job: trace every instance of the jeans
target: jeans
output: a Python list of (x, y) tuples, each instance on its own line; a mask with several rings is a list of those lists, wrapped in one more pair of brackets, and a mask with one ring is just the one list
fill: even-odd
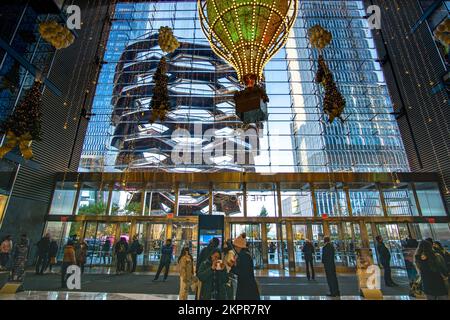
[(43, 274), (43, 273), (46, 269), (48, 265), (49, 257), (48, 259), (48, 254), (43, 254), (38, 256), (38, 260), (37, 261), (35, 270), (36, 274)]
[(170, 260), (167, 261), (161, 260), (156, 274), (154, 280), (158, 280), (160, 274), (163, 268), (165, 268), (164, 276), (164, 280), (166, 280), (168, 276), (170, 265)]
[(118, 253), (120, 254), (117, 254), (117, 267), (116, 271), (119, 272), (124, 272), (125, 270), (126, 258), (126, 254), (122, 253)]
[(136, 271), (137, 261), (137, 255), (136, 253), (132, 253), (131, 256), (131, 264), (132, 262), (131, 268), (131, 272), (135, 272)]
[(315, 273), (314, 269), (313, 260), (311, 257), (310, 259), (306, 259), (305, 262), (306, 272), (308, 280), (311, 278), (310, 271), (311, 268), (312, 279), (314, 280), (315, 278)]

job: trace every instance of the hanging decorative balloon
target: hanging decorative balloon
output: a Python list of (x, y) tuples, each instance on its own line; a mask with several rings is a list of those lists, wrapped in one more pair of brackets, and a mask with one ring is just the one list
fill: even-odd
[(318, 68), (315, 81), (323, 86), (325, 93), (323, 101), (323, 110), (325, 114), (327, 114), (329, 123), (333, 123), (334, 119), (338, 118), (342, 120), (341, 116), (345, 108), (346, 102), (339, 90), (337, 86), (331, 71), (327, 65), (322, 53), (322, 50), (330, 44), (332, 40), (332, 34), (321, 26), (320, 25), (316, 25), (309, 29), (308, 33), (311, 45), (319, 51)]
[(272, 58), (286, 43), (288, 36), (297, 16), (298, 1), (294, 0), (235, 0), (231, 1), (213, 0), (198, 0), (198, 8), (202, 29), (214, 52), (230, 64), (236, 70), (239, 80), (247, 88), (235, 94), (236, 112), (244, 123), (257, 122), (267, 120), (267, 107), (268, 97), (262, 84), (264, 67)]
[(39, 32), (44, 40), (48, 42), (57, 49), (63, 49), (69, 47), (73, 43), (75, 38), (71, 31), (65, 26), (60, 24), (55, 21), (46, 21), (48, 22), (43, 22), (39, 24)]

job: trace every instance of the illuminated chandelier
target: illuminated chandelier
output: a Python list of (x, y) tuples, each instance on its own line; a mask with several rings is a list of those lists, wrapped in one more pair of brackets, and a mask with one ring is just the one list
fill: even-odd
[[(226, 61), (236, 70), (239, 80), (247, 89), (235, 96), (237, 113), (245, 123), (255, 120), (261, 120), (265, 118), (261, 113), (261, 108), (268, 100), (264, 90), (257, 85), (263, 81), (263, 71), (265, 66), (272, 58), (286, 43), (291, 29), (294, 24), (297, 15), (298, 1), (294, 0), (198, 0), (198, 8), (202, 29), (214, 52)], [(246, 114), (257, 111), (249, 119), (245, 119)], [(259, 95), (260, 99), (254, 99)]]

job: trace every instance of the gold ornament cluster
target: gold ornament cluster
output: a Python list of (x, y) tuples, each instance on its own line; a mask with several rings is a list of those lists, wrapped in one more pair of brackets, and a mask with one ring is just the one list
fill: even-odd
[(439, 41), (445, 46), (449, 46), (450, 44), (450, 18), (446, 18), (441, 24), (439, 24), (434, 33), (435, 38)]
[(180, 44), (176, 38), (173, 34), (173, 32), (171, 28), (166, 26), (162, 26), (159, 30), (158, 42), (161, 49), (167, 53), (171, 53), (175, 51), (175, 50), (179, 48)]
[(46, 21), (48, 22), (43, 22), (39, 24), (39, 32), (44, 40), (48, 42), (57, 49), (63, 49), (69, 47), (73, 43), (75, 38), (71, 31), (66, 27), (62, 25), (55, 21)]
[(331, 43), (332, 39), (332, 33), (326, 30), (326, 29), (319, 25), (315, 25), (309, 29), (308, 34), (310, 39), (311, 45), (315, 48), (322, 50), (323, 49)]

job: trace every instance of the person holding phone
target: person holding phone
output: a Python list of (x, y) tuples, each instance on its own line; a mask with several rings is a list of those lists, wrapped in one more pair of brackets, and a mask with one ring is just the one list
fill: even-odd
[(221, 260), (221, 253), (219, 249), (214, 249), (211, 253), (208, 259), (201, 264), (197, 273), (197, 275), (202, 284), (200, 292), (200, 300), (226, 300), (226, 285), (228, 277), (225, 264), (223, 260)]

